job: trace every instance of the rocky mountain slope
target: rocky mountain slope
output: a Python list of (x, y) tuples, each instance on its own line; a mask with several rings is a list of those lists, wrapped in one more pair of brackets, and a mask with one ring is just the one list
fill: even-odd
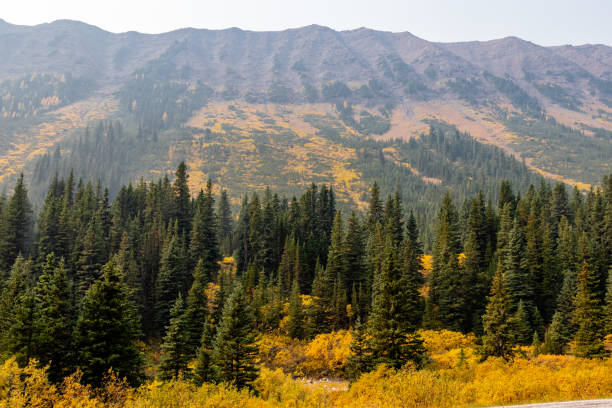
[[(139, 164), (114, 170), (128, 178), (149, 177), (170, 168), (180, 155), (193, 157), (191, 165), (204, 176), (222, 177), (211, 159), (191, 146), (181, 155), (172, 152), (185, 151), (184, 131), (210, 138), (220, 134), (221, 126), (241, 128), (237, 136), (224, 141), (235, 146), (257, 136), (263, 113), (268, 116), (267, 128), (281, 124), (295, 134), (313, 137), (322, 132), (308, 117), (327, 117), (343, 130), (325, 134), (332, 150), (343, 151), (333, 134), (349, 134), (363, 140), (409, 140), (427, 130), (430, 122), (445, 122), (467, 132), (479, 142), (495, 146), (520, 159), (534, 172), (586, 188), (598, 182), (603, 174), (609, 173), (612, 154), (612, 46), (598, 45), (544, 47), (513, 37), (484, 42), (432, 43), (409, 33), (380, 32), (364, 28), (340, 32), (316, 25), (277, 32), (254, 32), (237, 29), (215, 30), (184, 29), (153, 36), (134, 32), (116, 34), (79, 22), (65, 20), (34, 26), (19, 26), (0, 21), (0, 183), (10, 183), (18, 171), (25, 169), (29, 177), (33, 175), (48, 151), (74, 154), (87, 125), (94, 127), (99, 120), (119, 120), (127, 134), (142, 135), (139, 143), (164, 142), (168, 148)], [(318, 152), (313, 146), (305, 146), (306, 155), (295, 155), (293, 166), (304, 169)], [(424, 184), (439, 179), (434, 174), (418, 173)], [(261, 150), (248, 161), (266, 160), (268, 152)], [(218, 115), (220, 111), (233, 113), (229, 122)], [(331, 181), (338, 176), (331, 172), (320, 179)], [(329, 163), (330, 168), (341, 168), (341, 162)], [(357, 180), (364, 170), (353, 169)], [(407, 166), (419, 171), (413, 163), (402, 163)], [(246, 180), (244, 186), (261, 184)], [(80, 174), (91, 176), (84, 168)]]

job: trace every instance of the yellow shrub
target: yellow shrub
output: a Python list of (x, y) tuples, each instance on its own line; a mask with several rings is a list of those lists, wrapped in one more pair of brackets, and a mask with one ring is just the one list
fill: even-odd
[(607, 361), (579, 359), (568, 356), (540, 356), (532, 360), (518, 359), (509, 364), (499, 360), (491, 359), (475, 368), (474, 379), (463, 388), (461, 392), (465, 404), (486, 405), (509, 404), (528, 402), (585, 399), (612, 395), (612, 382), (610, 378), (612, 371), (612, 359)]
[(433, 355), (449, 351), (454, 349), (467, 348), (475, 348), (475, 337), (472, 333), (465, 335), (461, 333), (447, 330), (441, 330), (437, 331), (431, 330), (420, 330), (419, 333), (424, 340), (424, 344), (427, 350), (428, 354)]
[(438, 407), (453, 407), (458, 405), (457, 391), (462, 385), (459, 381), (441, 376), (435, 372), (426, 370), (421, 371), (405, 370), (396, 371), (381, 366), (372, 373), (363, 375), (358, 381), (354, 383), (348, 392), (338, 397), (336, 407), (367, 407), (372, 408), (409, 407), (413, 408)]
[[(469, 345), (470, 336), (442, 333), (425, 333), (428, 339), (434, 339), (430, 346), (438, 363), (419, 371), (407, 368), (398, 371), (381, 366), (371, 373), (365, 374), (347, 390), (344, 382), (336, 381), (296, 380), (279, 368), (273, 369), (262, 367), (258, 378), (254, 383), (255, 392), (237, 389), (225, 384), (205, 384), (199, 388), (190, 382), (182, 380), (166, 382), (153, 381), (135, 390), (129, 388), (125, 382), (110, 374), (103, 388), (95, 391), (81, 384), (79, 372), (67, 378), (62, 385), (54, 386), (47, 381), (44, 369), (38, 368), (35, 361), (21, 369), (12, 358), (0, 364), (0, 408), (124, 408), (214, 408), (279, 408), (283, 407), (306, 408), (355, 408), (359, 407), (378, 408), (408, 407), (419, 408), (464, 407), (612, 397), (612, 360), (590, 360), (567, 356), (541, 355), (535, 358), (517, 358), (510, 363), (493, 357), (483, 363), (471, 362), (471, 347), (465, 347), (464, 351), (470, 364), (459, 369), (453, 365), (461, 346)], [(318, 375), (327, 370), (331, 374), (345, 363), (351, 333), (341, 331), (319, 336), (307, 344), (281, 336), (262, 336), (263, 350), (273, 362), (284, 346), (303, 348), (307, 359), (303, 364), (311, 366)], [(441, 342), (443, 338), (448, 340), (448, 345)]]
[(286, 373), (293, 374), (297, 372), (299, 365), (306, 361), (305, 348), (305, 344), (299, 340), (293, 339), (287, 336), (268, 334), (263, 334), (258, 338), (259, 355), (261, 364), (265, 367), (271, 369), (281, 368)]
[(337, 376), (342, 373), (350, 355), (350, 346), (352, 338), (350, 331), (344, 330), (340, 331), (317, 335), (306, 347), (305, 353), (307, 360), (300, 365), (306, 375), (314, 377)]
[[(465, 368), (473, 366), (480, 361), (480, 357), (473, 348), (464, 348), (464, 349), (454, 349), (441, 353), (430, 356), (435, 363), (437, 363), (437, 367), (448, 369), (457, 368), (461, 365)], [(464, 355), (462, 362), (461, 354), (461, 350), (463, 350)]]

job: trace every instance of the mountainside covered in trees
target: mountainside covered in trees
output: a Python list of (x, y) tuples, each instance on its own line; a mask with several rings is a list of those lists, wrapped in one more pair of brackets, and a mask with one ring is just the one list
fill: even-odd
[[(404, 199), (426, 198), (438, 202), (447, 187), (462, 200), (466, 182), (490, 194), (502, 178), (512, 179), (515, 186), (526, 186), (536, 173), (588, 189), (610, 171), (609, 159), (612, 155), (612, 48), (603, 45), (544, 47), (515, 38), (465, 43), (432, 43), (407, 33), (393, 33), (362, 29), (339, 32), (318, 25), (279, 32), (185, 29), (152, 36), (133, 32), (115, 34), (75, 21), (60, 21), (31, 27), (0, 23), (0, 188), (10, 189), (22, 168), (31, 188), (33, 200), (38, 207), (55, 172), (66, 178), (72, 169), (78, 177), (107, 184), (113, 197), (121, 185), (168, 172), (184, 159), (191, 173), (191, 187), (196, 191), (208, 178), (237, 195), (269, 186), (290, 195), (314, 182), (333, 185), (341, 204), (365, 206), (368, 187), (377, 179), (385, 194), (400, 186)], [(516, 164), (487, 144), (519, 159)], [(433, 123), (438, 136), (432, 140), (429, 128)]]

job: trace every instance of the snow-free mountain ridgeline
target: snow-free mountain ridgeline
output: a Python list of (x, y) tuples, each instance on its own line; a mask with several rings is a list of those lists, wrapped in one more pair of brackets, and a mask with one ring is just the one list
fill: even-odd
[(366, 188), (377, 178), (388, 192), (401, 183), (404, 196), (430, 194), (440, 197), (438, 190), (473, 184), (485, 189), (503, 177), (523, 186), (538, 173), (586, 189), (610, 171), (612, 152), (612, 47), (601, 45), (544, 47), (513, 37), (485, 42), (435, 43), (404, 33), (381, 32), (364, 28), (340, 32), (316, 25), (277, 32), (183, 29), (153, 36), (134, 32), (114, 34), (80, 22), (63, 20), (35, 26), (19, 26), (0, 20), (0, 190), (13, 186), (17, 173), (24, 169), (34, 196), (40, 198), (55, 172), (65, 175), (72, 169), (81, 177), (98, 180), (112, 189), (141, 177), (157, 178), (185, 159), (191, 173), (191, 187), (200, 187), (208, 177), (237, 193), (268, 185), (292, 194), (314, 181), (333, 184), (341, 201), (364, 205)]

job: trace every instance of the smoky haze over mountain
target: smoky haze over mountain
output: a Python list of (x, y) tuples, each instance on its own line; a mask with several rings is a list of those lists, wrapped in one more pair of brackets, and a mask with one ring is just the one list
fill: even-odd
[(114, 34), (80, 22), (61, 20), (31, 27), (0, 22), (0, 53), (3, 63), (0, 67), (0, 78), (5, 79), (38, 72), (62, 74), (69, 72), (75, 76), (87, 78), (99, 87), (118, 84), (126, 80), (136, 70), (157, 59), (167, 62), (166, 73), (185, 80), (202, 81), (214, 87), (231, 86), (244, 91), (262, 91), (276, 81), (300, 91), (304, 83), (321, 84), (337, 80), (345, 82), (364, 82), (375, 79), (387, 82), (394, 94), (401, 94), (405, 83), (422, 82), (431, 87), (447, 78), (477, 79), (485, 71), (500, 77), (508, 76), (524, 84), (526, 77), (559, 81), (559, 77), (612, 79), (612, 48), (600, 45), (544, 47), (513, 37), (484, 42), (450, 43), (432, 43), (408, 33), (395, 33), (376, 31), (365, 28), (340, 32), (316, 25), (276, 32), (255, 32), (236, 29), (212, 30), (182, 29), (163, 34), (150, 35), (133, 32)]

